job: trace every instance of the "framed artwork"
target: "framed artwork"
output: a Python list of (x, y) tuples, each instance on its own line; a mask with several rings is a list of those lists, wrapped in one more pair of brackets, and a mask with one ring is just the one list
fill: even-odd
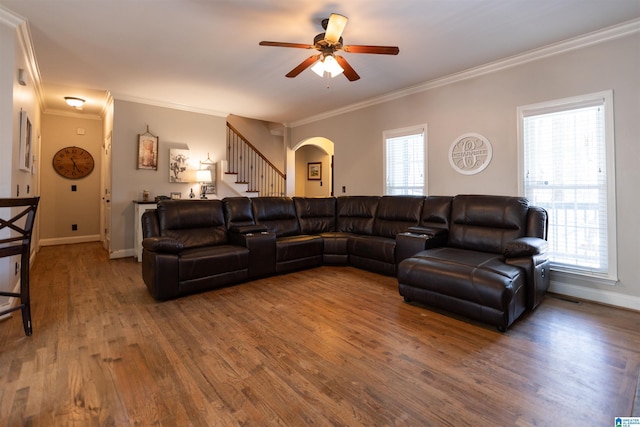
[(312, 162), (307, 164), (307, 179), (310, 180), (321, 180), (322, 176), (322, 163), (320, 162)]
[(206, 161), (200, 161), (200, 169), (206, 169), (210, 170), (211, 174), (212, 182), (209, 184), (205, 185), (205, 194), (216, 194), (216, 166), (214, 162), (208, 157)]
[(176, 200), (181, 199), (181, 192), (170, 192), (170, 197), (172, 200)]
[(140, 169), (157, 170), (158, 166), (158, 146), (159, 138), (148, 132), (147, 133), (138, 135), (138, 153), (137, 168)]
[(189, 150), (181, 149), (170, 149), (169, 154), (169, 183), (185, 183), (189, 182), (188, 170), (189, 158)]
[(31, 122), (26, 111), (20, 111), (20, 128), (19, 169), (27, 172), (31, 170), (32, 135), (33, 131)]

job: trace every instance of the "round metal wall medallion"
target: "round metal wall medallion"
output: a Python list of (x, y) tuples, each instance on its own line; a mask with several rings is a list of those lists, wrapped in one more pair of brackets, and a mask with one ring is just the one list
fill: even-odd
[(489, 164), (492, 158), (492, 146), (488, 139), (479, 134), (472, 133), (468, 133), (460, 136), (453, 142), (449, 150), (449, 161), (452, 167), (459, 173), (467, 175), (477, 174), (486, 168)]

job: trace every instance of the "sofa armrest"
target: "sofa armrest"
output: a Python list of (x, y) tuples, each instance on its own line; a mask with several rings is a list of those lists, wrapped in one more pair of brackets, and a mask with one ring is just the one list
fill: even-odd
[(256, 233), (267, 232), (268, 230), (265, 225), (259, 225), (255, 225), (233, 226), (229, 229), (229, 233), (239, 234)]
[(548, 250), (548, 242), (544, 239), (533, 237), (521, 237), (507, 243), (505, 248), (504, 255), (507, 258), (515, 258), (528, 257), (545, 254)]
[(507, 243), (504, 253), (506, 264), (517, 266), (523, 269), (525, 273), (526, 283), (527, 308), (531, 310), (535, 308), (541, 302), (549, 287), (550, 283), (550, 262), (548, 258), (548, 242), (544, 239), (533, 237), (522, 237)]
[(436, 237), (445, 236), (448, 234), (448, 230), (444, 228), (432, 227), (411, 226), (406, 229), (406, 233), (416, 234), (431, 237), (431, 238)]
[(264, 225), (245, 225), (243, 226), (234, 226), (230, 227), (228, 235), (230, 243), (236, 245), (247, 247), (247, 237), (250, 237), (254, 235), (260, 235), (258, 234), (268, 233), (268, 228)]
[(178, 253), (184, 249), (184, 244), (181, 242), (175, 239), (167, 237), (148, 237), (143, 240), (142, 244), (144, 249), (146, 249), (152, 252), (158, 252), (174, 254)]
[(423, 250), (444, 246), (446, 243), (448, 232), (446, 229), (431, 227), (409, 227), (406, 232), (396, 235), (396, 263), (398, 264), (403, 260), (410, 257)]

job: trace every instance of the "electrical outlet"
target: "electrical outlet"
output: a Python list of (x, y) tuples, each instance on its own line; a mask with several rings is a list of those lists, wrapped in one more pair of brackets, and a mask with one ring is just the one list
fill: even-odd
[(342, 186), (342, 193), (346, 193), (346, 186)]
[(77, 224), (72, 224), (72, 231), (77, 231), (78, 227), (77, 228)]

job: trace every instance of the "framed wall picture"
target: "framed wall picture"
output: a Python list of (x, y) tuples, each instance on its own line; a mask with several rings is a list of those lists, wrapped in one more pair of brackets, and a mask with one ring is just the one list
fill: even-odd
[(322, 163), (320, 162), (311, 162), (307, 164), (307, 179), (310, 180), (321, 180), (322, 178)]
[(189, 150), (181, 149), (170, 149), (169, 154), (169, 183), (185, 183), (189, 182), (188, 172), (189, 158)]
[(31, 122), (26, 111), (20, 111), (20, 138), (19, 157), (20, 155), (19, 164), (19, 169), (28, 172), (31, 170), (32, 148), (32, 137), (33, 131)]
[(216, 166), (213, 160), (209, 159), (209, 154), (205, 161), (200, 161), (200, 169), (206, 169), (210, 170), (211, 174), (212, 182), (206, 185), (205, 186), (205, 194), (216, 194)]
[(158, 146), (159, 138), (148, 132), (147, 133), (138, 135), (138, 153), (137, 168), (140, 169), (157, 170), (158, 166)]

